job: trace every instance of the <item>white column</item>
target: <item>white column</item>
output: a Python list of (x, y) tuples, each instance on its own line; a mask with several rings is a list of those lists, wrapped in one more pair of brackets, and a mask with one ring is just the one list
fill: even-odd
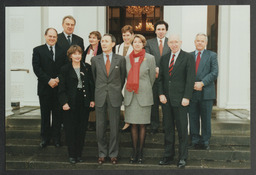
[(250, 6), (219, 6), (219, 23), (218, 50), (219, 72), (218, 80), (217, 97), (217, 106), (222, 108), (241, 109), (246, 109), (250, 110)]
[[(5, 59), (5, 116), (8, 116), (13, 114), (11, 104), (11, 90), (10, 92), (11, 87), (11, 83), (10, 68), (10, 59)], [(10, 37), (9, 32), (7, 32), (6, 37), (5, 49), (6, 51), (9, 50), (10, 46)], [(6, 8), (6, 20), (8, 23), (9, 12), (8, 8), (7, 10)], [(6, 52), (6, 58), (10, 58), (10, 53), (8, 52)], [(7, 28), (7, 24), (6, 27), (6, 31), (8, 31)]]

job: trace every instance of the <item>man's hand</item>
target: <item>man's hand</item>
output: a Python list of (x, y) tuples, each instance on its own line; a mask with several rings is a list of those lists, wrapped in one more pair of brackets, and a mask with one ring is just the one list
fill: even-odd
[(157, 67), (155, 68), (156, 74), (156, 78), (158, 78), (159, 72), (159, 67)]
[(184, 98), (183, 97), (181, 104), (183, 106), (188, 106), (190, 101), (188, 100), (190, 99)]
[(202, 91), (203, 86), (204, 86), (203, 82), (195, 82), (194, 86), (194, 90), (201, 91)]
[(167, 103), (167, 99), (166, 99), (165, 95), (160, 95), (159, 98), (161, 103), (166, 104)]
[(63, 110), (67, 111), (68, 110), (71, 108), (69, 107), (68, 103), (67, 103), (63, 105)]
[(95, 105), (95, 102), (93, 101), (90, 102), (90, 106), (92, 109)]
[(58, 86), (58, 82), (54, 79), (49, 79), (51, 80), (47, 83), (53, 88), (57, 86)]

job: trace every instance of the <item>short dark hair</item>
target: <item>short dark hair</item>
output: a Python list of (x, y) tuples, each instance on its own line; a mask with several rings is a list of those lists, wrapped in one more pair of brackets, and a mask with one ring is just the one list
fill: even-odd
[(110, 36), (111, 37), (111, 41), (115, 43), (116, 43), (116, 39), (115, 36), (109, 33), (107, 33), (103, 35), (103, 37), (106, 36)]
[(166, 28), (166, 31), (168, 31), (168, 23), (162, 20), (158, 21), (154, 24), (154, 29), (156, 32), (157, 25), (161, 25), (164, 24)]
[(56, 29), (54, 28), (47, 28), (45, 31), (45, 35), (47, 35), (49, 30), (54, 29), (52, 30), (56, 30), (55, 31), (58, 36), (58, 33)]
[(83, 52), (80, 46), (76, 45), (71, 45), (69, 49), (67, 51), (67, 55), (69, 60), (71, 61), (72, 59), (71, 60), (71, 55), (77, 51), (78, 51), (82, 56)]
[(99, 41), (100, 39), (101, 41), (101, 36), (100, 32), (96, 31), (92, 31), (91, 33), (90, 31), (89, 38), (91, 35), (95, 35)]
[(62, 21), (62, 23), (63, 25), (66, 18), (67, 20), (67, 18), (74, 21), (74, 26), (76, 23), (76, 21), (74, 17), (70, 15), (66, 16), (65, 16)]

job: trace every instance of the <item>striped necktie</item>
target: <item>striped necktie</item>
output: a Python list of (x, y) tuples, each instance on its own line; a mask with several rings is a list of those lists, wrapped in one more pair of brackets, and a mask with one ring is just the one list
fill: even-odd
[(173, 69), (174, 61), (175, 54), (173, 54), (169, 67), (169, 73), (170, 77)]

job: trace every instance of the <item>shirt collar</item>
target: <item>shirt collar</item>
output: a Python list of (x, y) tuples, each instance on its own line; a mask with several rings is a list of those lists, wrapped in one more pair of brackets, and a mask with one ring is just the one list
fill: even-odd
[[(196, 50), (195, 51), (195, 55), (198, 55), (198, 52), (200, 51)], [(201, 52), (201, 56), (202, 55), (205, 49), (199, 52)]]
[(181, 50), (181, 48), (178, 52), (174, 53), (172, 53), (171, 56), (174, 54), (175, 54), (175, 58), (177, 58)]
[[(165, 42), (165, 37), (164, 37), (161, 39), (162, 41), (163, 46)], [(160, 45), (160, 38), (157, 37), (158, 45)]]
[[(47, 46), (50, 51), (50, 49), (51, 46), (50, 45), (46, 43)], [(52, 46), (53, 50), (55, 50), (55, 45)]]
[(72, 34), (69, 35), (67, 34), (63, 31), (64, 34), (66, 38), (69, 36), (72, 38)]

